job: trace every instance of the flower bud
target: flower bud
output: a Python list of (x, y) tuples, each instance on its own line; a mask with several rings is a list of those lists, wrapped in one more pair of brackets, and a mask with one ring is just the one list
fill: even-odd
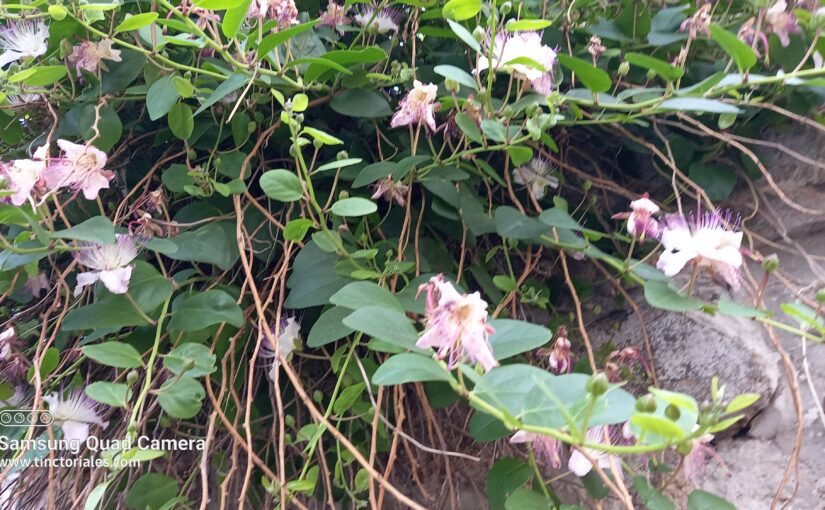
[(347, 190), (342, 190), (339, 194), (338, 198), (339, 200), (343, 200), (349, 198), (349, 194)]
[(320, 150), (323, 146), (324, 145), (323, 141), (322, 141), (318, 139), (314, 139), (313, 142), (313, 146), (315, 149)]
[(630, 69), (630, 64), (626, 61), (624, 61), (619, 64), (617, 72), (618, 76), (623, 76), (627, 75)]
[(197, 154), (195, 150), (193, 149), (191, 149), (188, 153), (187, 155), (188, 159), (192, 159), (193, 160), (197, 158)]
[(187, 372), (193, 370), (195, 367), (195, 361), (192, 359), (186, 359), (182, 366), (182, 372)]
[(61, 57), (67, 57), (73, 53), (73, 46), (71, 42), (67, 39), (62, 39), (59, 46), (60, 48), (60, 53)]
[(764, 258), (762, 265), (764, 270), (769, 273), (774, 271), (778, 268), (779, 264), (779, 260), (777, 254), (772, 254)]
[(339, 151), (336, 156), (336, 160), (341, 161), (349, 158), (348, 152), (341, 150), (343, 151)]
[(247, 132), (250, 133), (250, 134), (255, 132), (257, 128), (257, 123), (253, 121), (250, 121), (247, 125)]
[(499, 7), (499, 11), (501, 15), (505, 16), (511, 12), (512, 10), (513, 5), (510, 1), (506, 1)]
[(286, 414), (284, 418), (284, 422), (286, 426), (290, 427), (294, 427), (296, 421), (294, 416), (290, 414)]
[(324, 395), (320, 390), (316, 390), (313, 394), (313, 401), (317, 403), (321, 403), (323, 401)]
[(657, 405), (655, 397), (651, 394), (647, 394), (636, 400), (635, 408), (638, 412), (647, 413), (652, 413), (656, 411)]
[(609, 380), (606, 374), (602, 373), (597, 373), (590, 377), (586, 384), (586, 390), (594, 396), (598, 397), (606, 393), (609, 388)]
[(460, 88), (460, 84), (454, 80), (447, 78), (444, 83), (445, 87), (448, 91), (452, 93), (456, 93), (458, 92)]
[(67, 16), (68, 12), (64, 6), (60, 5), (50, 5), (48, 8), (48, 13), (54, 20), (59, 21), (64, 20)]
[(127, 385), (132, 386), (137, 382), (139, 375), (137, 371), (136, 370), (132, 370), (127, 373), (126, 380)]
[(651, 69), (647, 71), (646, 78), (648, 80), (653, 80), (656, 78), (657, 74), (654, 70)]
[(486, 35), (485, 31), (481, 26), (477, 26), (473, 31), (472, 33), (473, 37), (476, 41), (480, 43), (485, 39)]
[(671, 404), (666, 407), (665, 412), (665, 416), (671, 420), (676, 422), (680, 418), (681, 414), (679, 408)]
[(815, 28), (820, 29), (825, 28), (825, 7), (821, 7), (815, 11), (812, 20)]
[(690, 442), (683, 442), (685, 443), (680, 443), (676, 448), (677, 452), (682, 455), (688, 455), (691, 451), (693, 448), (693, 444)]
[(295, 119), (297, 123), (302, 124), (304, 121), (304, 116), (302, 113), (298, 113), (300, 114), (295, 115)]
[(588, 180), (586, 180), (582, 185), (582, 187), (583, 191), (587, 192), (588, 191), (591, 189), (593, 184), (592, 181)]

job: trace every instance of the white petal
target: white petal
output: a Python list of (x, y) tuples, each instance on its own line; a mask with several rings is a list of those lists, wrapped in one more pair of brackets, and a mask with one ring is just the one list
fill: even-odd
[(64, 422), (61, 427), (63, 431), (64, 438), (70, 441), (75, 440), (83, 443), (89, 436), (89, 429), (90, 427), (88, 423), (78, 422), (69, 420)]
[(125, 267), (111, 270), (101, 271), (99, 274), (99, 278), (109, 291), (115, 294), (125, 294), (128, 290), (129, 283), (132, 271), (132, 266), (127, 266)]
[(100, 279), (100, 272), (85, 272), (77, 274), (77, 284), (74, 291), (74, 295), (75, 297), (79, 296), (82, 292), (84, 287), (93, 284)]
[(583, 477), (592, 470), (592, 464), (580, 451), (576, 450), (572, 454), (568, 462), (568, 469), (578, 476)]
[(684, 250), (679, 252), (667, 251), (662, 253), (657, 262), (656, 267), (664, 272), (668, 276), (674, 276), (680, 272), (689, 261), (695, 258), (698, 255), (692, 251)]
[(1, 68), (10, 63), (19, 60), (23, 55), (22, 53), (11, 50), (7, 50), (0, 55), (0, 68)]

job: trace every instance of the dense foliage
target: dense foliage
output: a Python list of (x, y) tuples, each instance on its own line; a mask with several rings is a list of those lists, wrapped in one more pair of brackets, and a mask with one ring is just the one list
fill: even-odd
[[(582, 478), (590, 498), (617, 497), (626, 507), (675, 508), (663, 489), (676, 471), (695, 476), (711, 453), (710, 438), (734, 424), (756, 396), (724, 394), (724, 381), (706, 381), (713, 398), (706, 402), (655, 385), (655, 364), (643, 345), (618, 349), (590, 337), (583, 314), (598, 307), (593, 293), (612, 292), (623, 307), (640, 300), (673, 313), (727, 314), (751, 318), (821, 341), (825, 328), (813, 307), (788, 303), (784, 319), (763, 311), (761, 289), (739, 275), (749, 259), (767, 276), (776, 263), (747, 247), (738, 215), (715, 208), (739, 186), (775, 187), (749, 137), (784, 118), (815, 113), (824, 89), (818, 4), (747, 1), (661, 5), (657, 2), (408, 0), (377, 5), (293, 0), (175, 0), (116, 2), (37, 0), (0, 6), (1, 194), (2, 398), (8, 407), (51, 410), (54, 427), (3, 427), (6, 437), (85, 440), (76, 456), (105, 459), (104, 465), (66, 468), (4, 467), (3, 502), (23, 508), (105, 508), (288, 507), (405, 505), (420, 508), (441, 505), (418, 496), (409, 479), (417, 451), (476, 459), (492, 508), (557, 508), (562, 502), (549, 472), (563, 468)], [(755, 297), (709, 297), (693, 287), (708, 274), (718, 289), (745, 289)], [(687, 498), (689, 508), (728, 508), (731, 504), (698, 489)], [(33, 459), (64, 455), (49, 448), (20, 448), (5, 456)], [(512, 456), (491, 455), (484, 443), (510, 437)], [(475, 440), (456, 453), (442, 433)], [(138, 438), (192, 440), (189, 444), (140, 442)]]

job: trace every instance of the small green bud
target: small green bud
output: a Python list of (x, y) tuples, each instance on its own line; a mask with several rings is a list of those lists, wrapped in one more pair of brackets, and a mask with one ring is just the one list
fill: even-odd
[(126, 380), (126, 382), (129, 386), (133, 386), (137, 381), (139, 377), (139, 375), (137, 371), (136, 370), (132, 370), (127, 373)]
[(73, 46), (71, 42), (67, 39), (62, 39), (59, 46), (60, 48), (60, 52), (61, 56), (66, 57), (72, 54), (73, 50)]
[(313, 399), (316, 403), (320, 403), (323, 401), (324, 395), (320, 390), (316, 390), (313, 394)]
[(313, 142), (313, 147), (318, 150), (320, 150), (324, 145), (323, 141), (322, 141), (318, 139), (314, 139)]
[(290, 427), (294, 427), (296, 420), (294, 416), (290, 414), (286, 414), (284, 418), (284, 422), (286, 426)]
[(67, 9), (61, 5), (50, 5), (48, 8), (48, 12), (51, 17), (56, 21), (60, 21), (66, 18), (68, 13)]
[(257, 128), (257, 123), (254, 121), (250, 121), (247, 125), (247, 132), (251, 134), (255, 132)]
[(513, 5), (510, 1), (506, 1), (499, 7), (499, 11), (501, 15), (505, 16), (511, 12), (512, 10)]
[(647, 80), (653, 80), (656, 78), (657, 74), (654, 70), (650, 69), (649, 71), (648, 69), (646, 76)]
[(193, 148), (192, 150), (188, 151), (187, 155), (188, 159), (193, 160), (197, 158), (197, 153)]
[(821, 304), (825, 304), (825, 288), (818, 290), (815, 297), (816, 301)]
[(447, 78), (444, 83), (445, 87), (448, 91), (452, 93), (456, 93), (458, 92), (460, 88), (460, 84), (454, 80)]
[(651, 394), (646, 394), (641, 397), (636, 401), (635, 408), (638, 412), (647, 413), (654, 413), (657, 407), (657, 403), (655, 397)]
[(618, 76), (623, 76), (627, 75), (630, 69), (630, 65), (628, 61), (624, 61), (619, 64), (617, 72)]
[(476, 41), (480, 43), (486, 38), (486, 34), (484, 29), (480, 26), (477, 26), (473, 31), (472, 33), (473, 37)]
[(671, 420), (676, 422), (680, 418), (681, 414), (679, 408), (671, 404), (666, 407), (665, 412), (665, 416)]
[(779, 266), (779, 257), (775, 254), (771, 254), (764, 259), (762, 264), (763, 268), (766, 272), (770, 273), (776, 270)]
[(609, 387), (609, 380), (606, 374), (602, 373), (597, 373), (590, 377), (586, 384), (586, 390), (594, 396), (597, 397), (602, 395), (608, 391)]
[(254, 120), (258, 123), (262, 123), (264, 120), (264, 116), (262, 112), (258, 111), (256, 111), (253, 116)]
[(349, 155), (347, 151), (342, 151), (344, 150), (340, 151), (339, 151), (336, 156), (336, 160), (341, 161), (349, 158)]
[(710, 413), (713, 409), (713, 404), (709, 401), (706, 400), (701, 403), (699, 408), (701, 413), (701, 414), (705, 414)]
[(297, 123), (302, 124), (304, 121), (304, 115), (301, 113), (295, 115), (295, 119)]
[(188, 359), (183, 363), (182, 368), (183, 373), (184, 372), (192, 371), (195, 367), (195, 361), (192, 359)]
[(291, 434), (288, 433), (284, 435), (284, 441), (285, 445), (292, 445), (293, 443), (293, 438)]
[(349, 192), (346, 190), (342, 190), (339, 194), (339, 200), (343, 200), (349, 198)]
[(682, 455), (688, 455), (691, 451), (694, 445), (690, 442), (683, 442), (685, 443), (680, 443), (676, 448), (678, 453)]
[(582, 184), (582, 189), (586, 192), (590, 190), (591, 189), (593, 184), (592, 182), (593, 181), (587, 180)]

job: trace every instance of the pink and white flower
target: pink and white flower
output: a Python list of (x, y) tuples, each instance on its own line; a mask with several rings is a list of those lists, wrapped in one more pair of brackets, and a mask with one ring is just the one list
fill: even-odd
[(689, 222), (683, 215), (670, 215), (663, 220), (664, 226), (661, 237), (661, 242), (665, 250), (658, 259), (657, 267), (669, 276), (675, 276), (690, 262), (709, 269), (733, 288), (737, 288), (739, 281), (739, 271), (744, 259), (740, 249), (743, 236), (742, 231), (736, 231), (736, 221), (731, 222), (731, 213), (727, 212), (724, 216), (718, 213), (706, 213)]
[(295, 4), (294, 0), (252, 0), (246, 15), (248, 19), (255, 18), (279, 20), (279, 27), (287, 27), (298, 23), (298, 10)]
[(116, 242), (111, 244), (87, 243), (82, 250), (75, 253), (76, 260), (82, 265), (94, 270), (77, 274), (77, 284), (74, 291), (76, 297), (82, 292), (83, 288), (100, 280), (108, 290), (115, 294), (123, 294), (127, 292), (134, 265), (129, 264), (137, 257), (138, 247), (130, 236), (123, 234), (116, 234)]
[(549, 161), (539, 157), (531, 159), (526, 165), (518, 167), (513, 170), (513, 179), (515, 183), (525, 186), (530, 194), (538, 201), (545, 197), (548, 188), (557, 189), (559, 182), (557, 178), (552, 176), (553, 168)]
[[(541, 36), (538, 32), (519, 32), (512, 34), (499, 34), (493, 39), (492, 58), (492, 64), (489, 59), (490, 53), (489, 45), (477, 59), (475, 72), (479, 73), (484, 70), (504, 71), (519, 79), (528, 81), (535, 92), (547, 95), (552, 93), (554, 88), (554, 71), (557, 61), (557, 55), (556, 51), (542, 43)], [(519, 58), (526, 58), (538, 63), (543, 69), (521, 62), (511, 63)]]
[(4, 50), (0, 56), (0, 68), (20, 59), (37, 57), (45, 54), (47, 50), (48, 29), (46, 25), (39, 21), (18, 21), (10, 20), (4, 28), (0, 28), (0, 49)]
[(91, 425), (97, 425), (104, 429), (108, 426), (108, 422), (104, 421), (97, 411), (98, 404), (89, 398), (80, 390), (76, 390), (67, 396), (54, 393), (44, 396), (43, 400), (49, 404), (49, 410), (55, 421), (62, 429), (65, 440), (83, 442), (88, 438)]
[(530, 443), (536, 455), (537, 460), (547, 466), (553, 469), (557, 469), (561, 467), (561, 442), (554, 438), (546, 435), (523, 431), (517, 431), (509, 440), (510, 444)]
[(286, 317), (281, 320), (280, 332), (278, 336), (277, 343), (271, 342), (267, 337), (262, 344), (261, 356), (266, 359), (272, 359), (271, 367), (267, 374), (270, 380), (274, 381), (276, 372), (280, 366), (281, 360), (287, 362), (291, 357), (293, 352), (300, 344), (300, 324), (295, 317)]
[(565, 326), (560, 326), (558, 330), (557, 338), (551, 349), (542, 349), (538, 352), (541, 356), (546, 354), (550, 371), (556, 374), (569, 373), (572, 369), (571, 343), (567, 336), (567, 330)]
[(437, 97), (437, 86), (431, 83), (425, 85), (418, 80), (414, 80), (414, 87), (400, 103), (398, 111), (393, 116), (391, 120), (391, 127), (397, 127), (407, 125), (417, 125), (423, 122), (428, 126), (431, 131), (435, 131), (436, 127), (434, 113), (436, 106), (435, 101)]
[(400, 28), (400, 24), (404, 16), (402, 12), (394, 8), (385, 8), (377, 11), (375, 5), (361, 6), (361, 10), (353, 16), (354, 21), (361, 27), (374, 29), (378, 34), (385, 34), (389, 32), (397, 33)]
[(767, 26), (772, 33), (776, 34), (779, 39), (782, 46), (787, 47), (790, 43), (790, 34), (799, 32), (799, 28), (796, 17), (793, 13), (787, 11), (787, 4), (785, 0), (779, 0), (765, 11), (765, 19)]
[(47, 168), (48, 148), (44, 145), (36, 150), (32, 159), (26, 159), (14, 160), (7, 164), (0, 162), (0, 177), (2, 177), (8, 190), (14, 193), (7, 198), (13, 205), (20, 206), (29, 200), (33, 200), (33, 192), (37, 184), (43, 176)]
[(62, 187), (68, 187), (76, 191), (81, 189), (86, 199), (91, 200), (96, 199), (100, 189), (107, 189), (114, 176), (113, 172), (104, 169), (107, 161), (106, 154), (92, 145), (86, 145), (76, 144), (59, 138), (57, 144), (63, 151), (61, 158), (51, 165), (44, 174), (46, 184), (52, 191)]
[(347, 10), (344, 6), (340, 5), (333, 0), (329, 0), (327, 9), (320, 14), (320, 24), (334, 29), (342, 25), (348, 25), (352, 22), (347, 16)]
[(710, 443), (714, 439), (714, 435), (707, 433), (693, 440), (691, 450), (684, 458), (683, 468), (685, 477), (690, 480), (695, 482), (701, 476), (710, 460), (714, 459), (724, 466), (724, 463), (719, 455)]
[(76, 68), (77, 75), (81, 77), (81, 70), (85, 70), (95, 75), (101, 69), (105, 69), (105, 65), (102, 60), (108, 60), (116, 62), (121, 62), (120, 50), (116, 50), (112, 48), (113, 41), (110, 39), (104, 39), (98, 42), (85, 41), (78, 45), (74, 46), (72, 53), (68, 58), (69, 62)]
[[(585, 447), (577, 448), (572, 453), (568, 462), (568, 469), (581, 478), (586, 475), (593, 469), (593, 465), (588, 458), (588, 456), (595, 461), (600, 468), (605, 469), (610, 469), (617, 477), (622, 477), (623, 473), (621, 467), (621, 462), (619, 458), (602, 451)], [(605, 426), (597, 426), (589, 429), (586, 434), (586, 442), (596, 444), (610, 444), (609, 438), (606, 442), (604, 435)]]
[(449, 358), (448, 366), (452, 369), (463, 359), (467, 359), (473, 363), (480, 363), (486, 372), (499, 365), (494, 356), (489, 341), (489, 335), (495, 331), (487, 322), (487, 304), (477, 291), (471, 294), (461, 294), (439, 274), (420, 286), (418, 292), (426, 291), (426, 329), (416, 344), (419, 348), (437, 348), (437, 356), (441, 359)]
[(395, 203), (402, 207), (406, 205), (407, 194), (409, 190), (409, 186), (399, 181), (394, 180), (391, 175), (378, 181), (374, 186), (374, 192), (371, 198), (375, 199), (383, 197), (386, 201)]
[(646, 193), (639, 198), (630, 203), (631, 212), (619, 213), (612, 216), (613, 219), (627, 219), (627, 231), (633, 236), (638, 236), (643, 240), (646, 238), (658, 239), (661, 234), (661, 228), (658, 221), (653, 217), (660, 212), (659, 206), (649, 199), (649, 195)]

